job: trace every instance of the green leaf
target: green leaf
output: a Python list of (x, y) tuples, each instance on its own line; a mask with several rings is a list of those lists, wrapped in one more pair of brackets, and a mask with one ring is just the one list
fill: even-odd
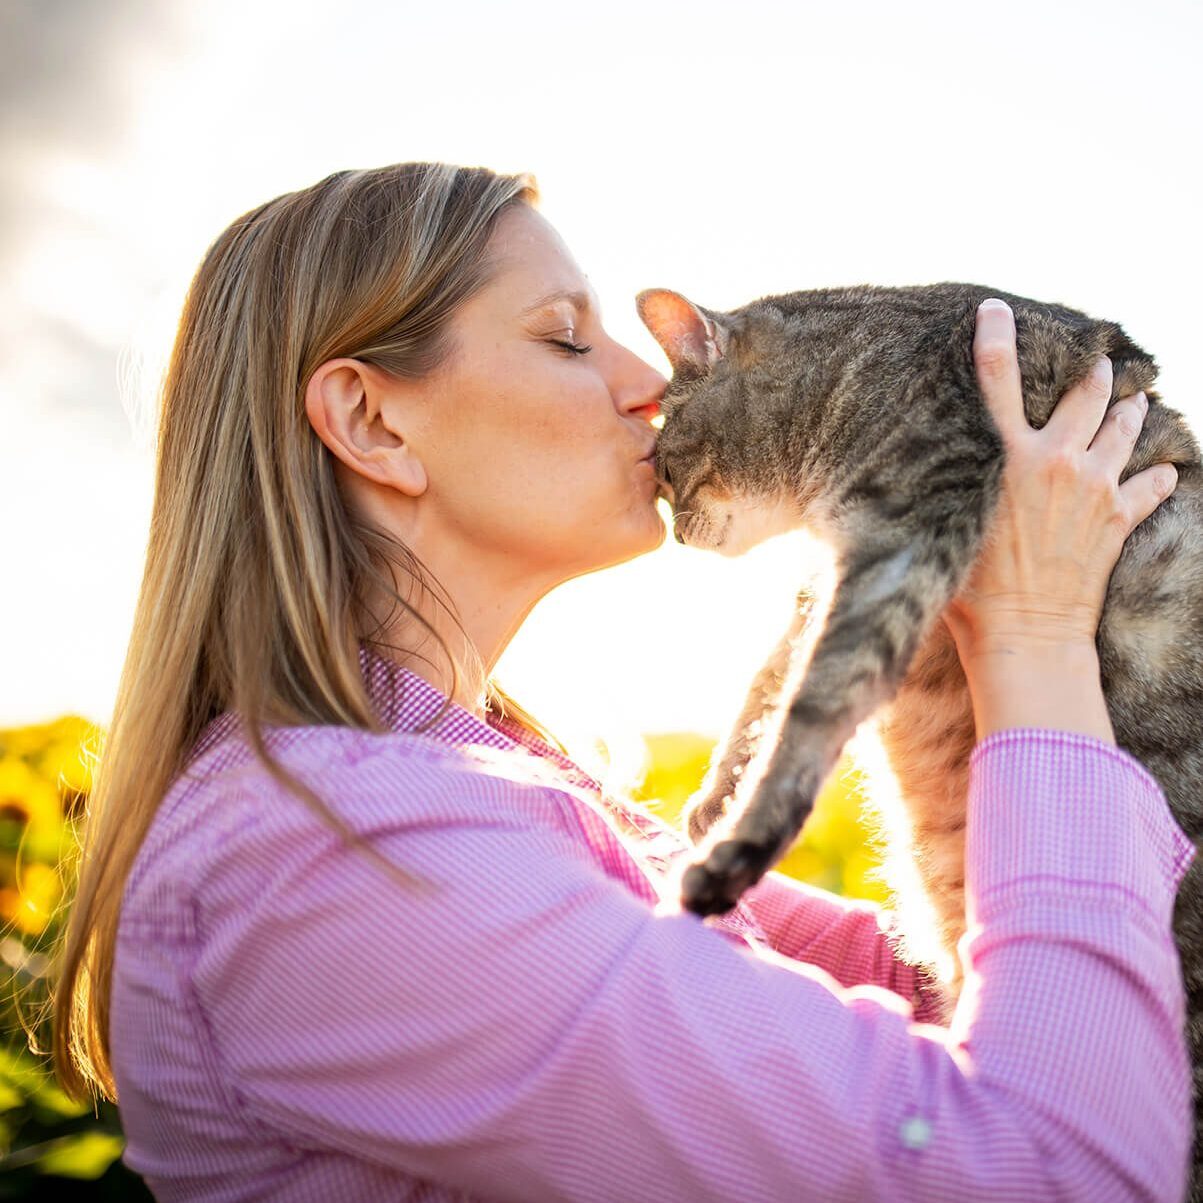
[(53, 866), (58, 860), (65, 846), (63, 824), (52, 828), (28, 827), (24, 834), (23, 855), (30, 860)]
[[(18, 1092), (41, 1109), (49, 1113), (52, 1121), (55, 1117), (79, 1117), (91, 1111), (93, 1107), (85, 1100), (78, 1103), (72, 1101), (56, 1082), (46, 1063), (38, 1061), (23, 1047), (0, 1048), (0, 1084), (5, 1090)], [(7, 1105), (0, 1101), (0, 1111), (7, 1109)]]
[(100, 1177), (121, 1154), (125, 1145), (124, 1136), (95, 1131), (91, 1131), (57, 1142), (55, 1147), (38, 1160), (37, 1167), (41, 1173), (80, 1179), (95, 1179)]
[(93, 1108), (87, 1101), (73, 1102), (54, 1081), (48, 1078), (37, 1089), (30, 1098), (32, 1102), (57, 1116), (68, 1117), (77, 1117), (91, 1112)]
[(46, 1069), (22, 1046), (16, 1047), (0, 1047), (0, 1078), (5, 1079), (28, 1094), (34, 1093), (46, 1078)]

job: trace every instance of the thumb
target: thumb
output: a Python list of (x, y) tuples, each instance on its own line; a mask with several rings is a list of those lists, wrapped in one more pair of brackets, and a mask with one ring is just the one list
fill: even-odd
[(1013, 312), (1005, 302), (996, 298), (986, 298), (976, 311), (973, 355), (978, 385), (998, 429), (1008, 444), (1023, 431), (1030, 431), (1024, 411), (1020, 372), (1017, 355), (1016, 329)]

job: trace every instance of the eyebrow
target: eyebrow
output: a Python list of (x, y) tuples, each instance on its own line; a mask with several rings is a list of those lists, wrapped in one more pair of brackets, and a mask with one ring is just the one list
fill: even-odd
[(546, 308), (561, 300), (568, 300), (579, 313), (590, 311), (591, 305), (588, 295), (584, 292), (564, 289), (560, 289), (540, 297), (522, 311), (521, 315), (525, 316), (538, 310)]

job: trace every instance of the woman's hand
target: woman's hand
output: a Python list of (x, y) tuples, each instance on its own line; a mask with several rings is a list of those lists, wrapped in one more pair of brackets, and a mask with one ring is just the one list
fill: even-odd
[(985, 544), (966, 585), (945, 613), (972, 691), (979, 736), (1008, 726), (1043, 726), (1080, 731), (1114, 742), (1099, 683), (1095, 637), (1109, 577), (1128, 535), (1173, 490), (1178, 475), (1171, 464), (1158, 464), (1118, 484), (1148, 408), (1142, 393), (1109, 405), (1112, 381), (1110, 360), (1102, 357), (1089, 378), (1065, 393), (1042, 430), (1029, 427), (1023, 409), (1013, 314), (1003, 301), (987, 300), (978, 310), (973, 352), (979, 385), (1007, 449), (1002, 495)]

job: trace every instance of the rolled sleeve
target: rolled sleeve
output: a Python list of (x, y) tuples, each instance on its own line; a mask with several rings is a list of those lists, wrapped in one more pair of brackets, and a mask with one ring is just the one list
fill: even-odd
[(913, 1003), (917, 1022), (941, 1022), (945, 1006), (942, 990), (917, 967), (902, 962), (897, 956), (891, 913), (870, 900), (843, 897), (772, 870), (743, 897), (775, 950), (788, 958), (812, 963), (830, 973), (842, 986), (869, 984), (888, 989)]
[[(1119, 890), (1152, 911), (1150, 917), (1160, 928), (1168, 923), (1177, 889), (1197, 851), (1171, 815), (1158, 781), (1134, 757), (1116, 746), (1083, 734), (1049, 729), (1017, 728), (996, 732), (978, 743), (970, 758), (970, 795), (975, 801), (968, 816), (966, 857), (973, 864), (974, 888), (968, 901), (971, 923), (977, 909), (1041, 878), (1052, 888), (1078, 886)], [(1015, 796), (1021, 783), (1024, 796)]]

